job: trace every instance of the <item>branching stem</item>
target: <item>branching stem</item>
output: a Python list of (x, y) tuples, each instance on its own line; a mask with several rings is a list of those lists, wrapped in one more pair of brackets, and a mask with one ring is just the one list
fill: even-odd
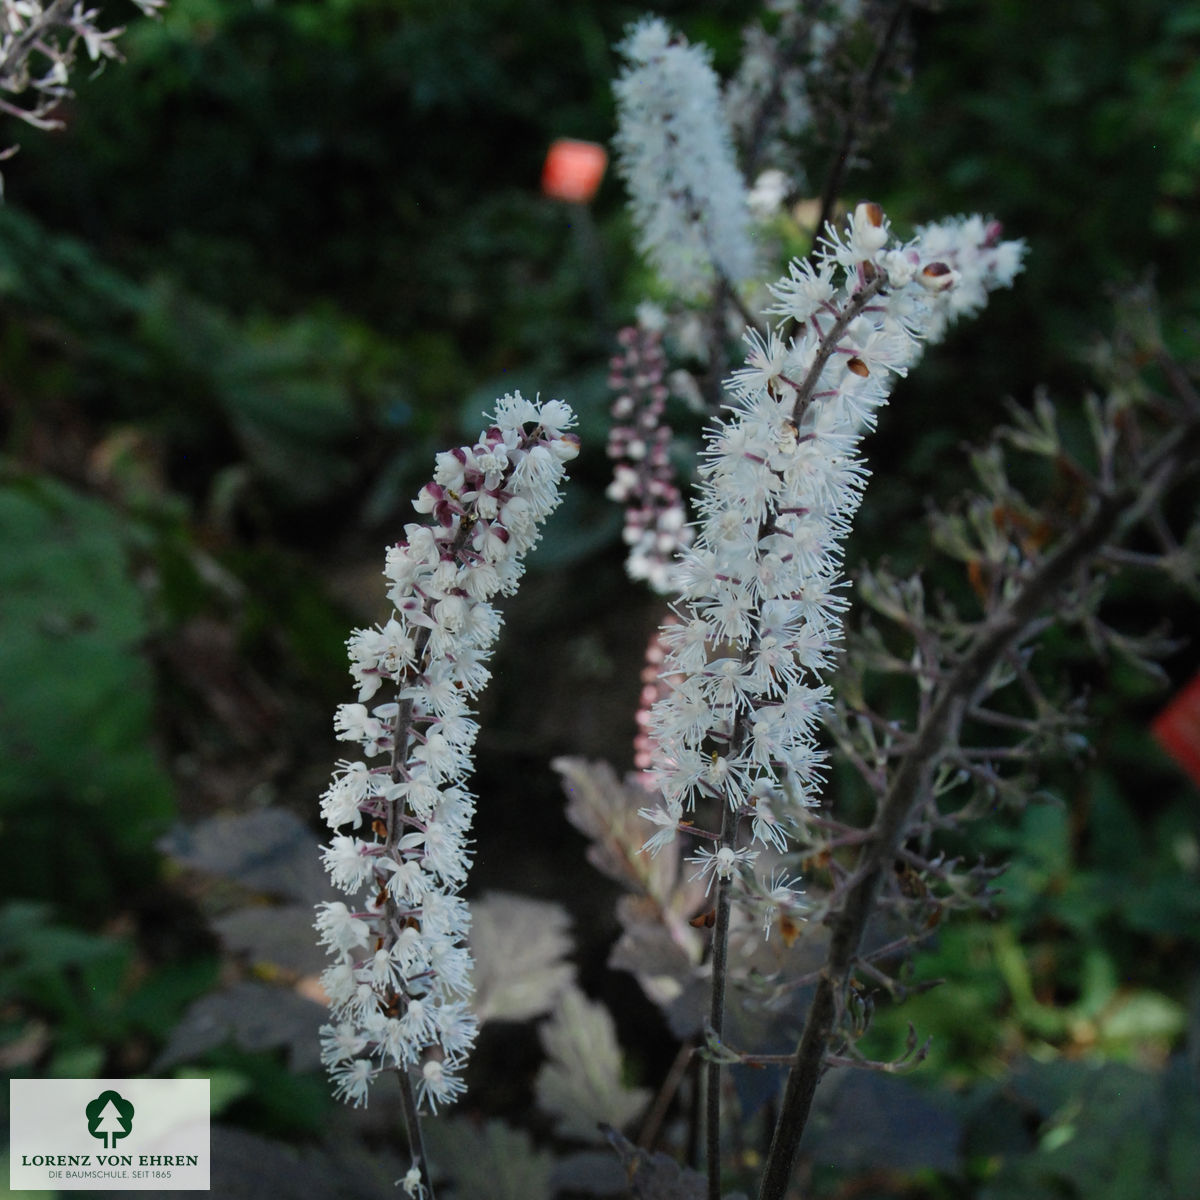
[(838, 343), (850, 325), (887, 284), (887, 276), (881, 272), (860, 290), (839, 314), (832, 327), (822, 337), (815, 356), (809, 370), (799, 386), (793, 412), (793, 421), (798, 422), (809, 402), (823, 369), (837, 349)]
[(945, 680), (900, 764), (875, 816), (873, 839), (864, 845), (840, 910), (832, 918), (830, 946), (791, 1068), (760, 1187), (759, 1200), (783, 1200), (799, 1143), (809, 1116), (816, 1087), (825, 1066), (851, 972), (884, 874), (905, 836), (912, 814), (926, 798), (935, 766), (995, 666), (1022, 637), (1031, 624), (1086, 564), (1200, 457), (1200, 412), (1194, 412), (1132, 470), (1125, 485), (1100, 495), (1075, 532), (1041, 562), (1011, 599), (982, 625), (967, 652)]

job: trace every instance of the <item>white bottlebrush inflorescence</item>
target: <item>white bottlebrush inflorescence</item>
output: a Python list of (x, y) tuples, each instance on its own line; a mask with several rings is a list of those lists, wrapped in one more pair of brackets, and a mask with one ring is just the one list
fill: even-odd
[(641, 250), (665, 284), (685, 299), (701, 299), (711, 293), (717, 271), (733, 285), (754, 277), (756, 269), (745, 186), (735, 160), (730, 131), (720, 96), (720, 86), (706, 47), (687, 44), (658, 18), (646, 18), (634, 25), (619, 48), (629, 64), (614, 85), (619, 125), (614, 143), (618, 153), (618, 168), (627, 186)]
[[(823, 757), (815, 735), (830, 695), (820, 676), (833, 662), (846, 605), (841, 551), (869, 475), (858, 449), (895, 382), (959, 313), (974, 309), (955, 300), (955, 289), (967, 283), (979, 293), (1010, 282), (1021, 261), (1022, 244), (999, 242), (999, 227), (976, 218), (927, 227), (911, 243), (896, 245), (879, 206), (860, 203), (843, 234), (836, 235), (814, 265), (798, 262), (771, 288), (781, 329), (765, 338), (749, 333), (750, 356), (728, 383), (728, 414), (708, 431), (698, 496), (699, 534), (676, 568), (683, 585), (674, 624), (663, 626), (659, 639), (668, 650), (660, 672), (670, 689), (651, 709), (648, 731), (657, 748), (654, 776), (663, 804), (642, 813), (658, 828), (646, 845), (655, 851), (693, 827), (681, 824), (701, 801), (729, 810), (749, 838), (698, 834), (713, 840), (690, 859), (704, 880), (737, 878), (752, 865), (754, 843), (783, 851), (818, 794)], [(749, 890), (786, 903), (776, 886)]]
[[(490, 598), (514, 591), (544, 520), (557, 505), (566, 463), (579, 453), (573, 413), (563, 402), (530, 403), (517, 393), (498, 400), (491, 426), (476, 443), (438, 455), (434, 479), (422, 487), (413, 507), (431, 521), (406, 525), (403, 540), (388, 550), (385, 569), (393, 613), (381, 626), (353, 631), (348, 643), (358, 702), (340, 706), (334, 718), (339, 739), (361, 743), (363, 761), (342, 761), (322, 799), (322, 814), (334, 834), (322, 858), (336, 886), (360, 899), (319, 905), (315, 926), (334, 961), (322, 975), (334, 1021), (321, 1029), (322, 1056), (340, 1098), (365, 1105), (370, 1084), (384, 1069), (411, 1071), (420, 1105), (433, 1112), (462, 1093), (461, 1067), (475, 1039), (477, 1022), (468, 1005), (471, 988), (467, 905), (458, 894), (466, 878), (474, 799), (465, 786), (477, 727), (470, 704), (489, 679), (487, 663), (501, 620)], [(387, 689), (384, 703), (371, 705), (379, 689)]]

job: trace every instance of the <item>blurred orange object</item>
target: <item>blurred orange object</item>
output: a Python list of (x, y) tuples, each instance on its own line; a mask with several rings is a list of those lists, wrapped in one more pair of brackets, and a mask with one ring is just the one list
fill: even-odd
[(1178, 693), (1152, 723), (1152, 733), (1161, 746), (1169, 753), (1199, 787), (1200, 785), (1200, 673)]
[(548, 150), (542, 176), (542, 192), (553, 198), (585, 204), (593, 198), (605, 173), (608, 158), (606, 150), (600, 144), (570, 139), (556, 139)]

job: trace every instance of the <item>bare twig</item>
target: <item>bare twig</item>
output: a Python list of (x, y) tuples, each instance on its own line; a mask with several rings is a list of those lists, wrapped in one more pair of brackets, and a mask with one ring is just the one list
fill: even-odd
[(830, 225), (846, 173), (861, 136), (862, 125), (873, 102), (876, 87), (895, 44), (909, 0), (898, 0), (887, 27), (881, 39), (874, 58), (859, 91), (855, 105), (846, 122), (841, 141), (830, 163), (821, 197), (821, 207), (808, 257), (813, 262), (819, 253), (825, 230)]

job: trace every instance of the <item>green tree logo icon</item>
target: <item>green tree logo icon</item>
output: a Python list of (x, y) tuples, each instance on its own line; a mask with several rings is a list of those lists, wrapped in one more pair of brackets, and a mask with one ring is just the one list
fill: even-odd
[(85, 1109), (89, 1132), (92, 1136), (103, 1140), (106, 1149), (112, 1150), (118, 1139), (128, 1136), (132, 1129), (135, 1106), (112, 1089), (103, 1092), (87, 1105)]

